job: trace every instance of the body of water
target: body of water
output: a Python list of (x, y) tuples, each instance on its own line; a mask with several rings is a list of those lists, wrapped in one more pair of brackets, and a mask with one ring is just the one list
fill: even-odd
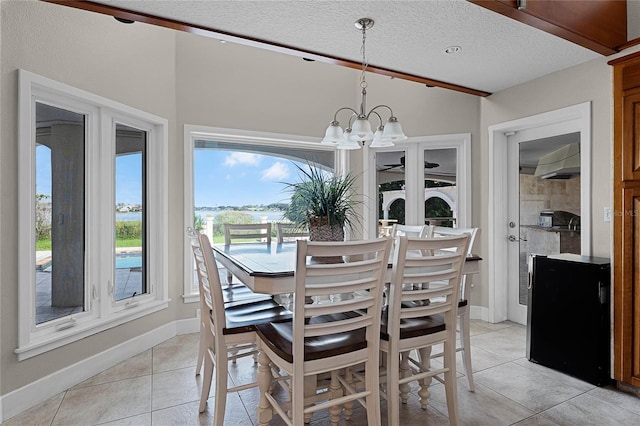
[[(282, 213), (281, 211), (239, 211), (239, 213), (243, 213), (251, 215), (258, 223), (264, 218), (269, 222), (277, 222), (283, 220)], [(116, 213), (116, 221), (140, 221), (142, 217), (142, 212), (127, 212), (125, 213)], [(221, 211), (196, 211), (195, 214), (199, 216), (205, 221), (207, 216), (215, 216), (221, 213)]]

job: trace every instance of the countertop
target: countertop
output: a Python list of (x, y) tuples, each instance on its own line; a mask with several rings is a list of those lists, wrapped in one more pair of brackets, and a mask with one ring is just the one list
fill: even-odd
[(547, 232), (569, 232), (580, 233), (580, 229), (575, 230), (573, 229), (569, 229), (566, 225), (564, 226), (542, 227), (538, 225), (522, 225), (519, 227), (524, 228), (526, 228), (535, 229)]

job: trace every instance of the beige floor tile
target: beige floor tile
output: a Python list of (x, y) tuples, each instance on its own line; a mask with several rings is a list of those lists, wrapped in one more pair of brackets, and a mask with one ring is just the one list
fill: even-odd
[(38, 426), (51, 425), (53, 419), (61, 404), (66, 392), (62, 392), (42, 403), (26, 411), (3, 422), (2, 423), (3, 426), (20, 426), (25, 425)]
[(496, 324), (486, 322), (481, 320), (477, 320), (471, 319), (470, 322), (470, 335), (480, 334), (501, 329), (506, 328), (511, 326), (511, 324), (506, 322), (498, 323), (494, 323)]
[(152, 426), (152, 412), (146, 413), (121, 419), (112, 422), (102, 423), (101, 422), (100, 426)]
[(558, 424), (547, 418), (542, 414), (537, 414), (530, 417), (514, 424), (517, 426), (562, 426)]
[[(186, 368), (164, 372), (153, 375), (152, 397), (153, 403), (152, 405), (153, 411), (200, 400), (202, 381), (202, 375), (196, 376), (194, 368), (188, 367)], [(210, 395), (214, 395), (215, 383), (215, 376), (213, 377)]]
[[(535, 413), (522, 405), (480, 384), (476, 380), (476, 392), (469, 392), (466, 379), (462, 378), (458, 380), (458, 399), (460, 423), (464, 425), (492, 426), (509, 425), (531, 416)], [(439, 411), (443, 413), (447, 413), (447, 408), (445, 390), (443, 384), (437, 384), (431, 388), (432, 395), (429, 403)]]
[(199, 340), (199, 334), (195, 334), (179, 335), (160, 344), (154, 347), (152, 352), (153, 362), (153, 374), (161, 372), (188, 367), (193, 367), (194, 373), (197, 359)]
[(77, 389), (68, 391), (65, 396), (52, 424), (57, 425), (89, 425), (113, 421), (149, 412), (151, 411), (151, 376), (142, 377)]
[(637, 426), (640, 422), (640, 418), (637, 413), (629, 411), (609, 402), (593, 396), (589, 394), (584, 394), (557, 405), (541, 413), (547, 418), (549, 418), (560, 425), (577, 424), (584, 426), (592, 425), (593, 426)]
[(525, 357), (526, 338), (525, 333), (511, 327), (476, 335), (471, 336), (471, 341), (472, 347), (478, 347), (496, 355), (511, 361), (516, 359)]
[(83, 387), (106, 383), (126, 379), (148, 375), (152, 374), (151, 362), (152, 358), (152, 350), (148, 350), (127, 360), (73, 387), (72, 389), (77, 389)]
[(475, 384), (481, 384), (519, 403), (537, 413), (545, 410), (555, 405), (586, 392), (594, 387), (590, 384), (565, 375), (560, 374), (541, 366), (529, 362), (520, 364), (515, 362), (511, 362), (474, 374)]
[[(213, 400), (211, 397), (203, 414), (198, 412), (199, 406), (199, 402), (195, 402), (183, 404), (155, 411), (152, 414), (152, 422), (153, 426), (179, 425), (191, 425), (208, 426), (212, 424), (213, 420)], [(230, 393), (227, 399), (227, 406), (224, 423), (225, 425), (244, 426), (249, 426), (254, 424), (243, 407), (239, 397), (234, 393)]]

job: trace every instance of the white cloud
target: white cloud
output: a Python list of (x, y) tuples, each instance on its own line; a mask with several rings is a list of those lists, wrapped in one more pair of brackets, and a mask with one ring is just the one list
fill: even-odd
[(275, 162), (272, 166), (262, 171), (262, 180), (277, 181), (288, 178), (290, 174), (288, 166), (286, 164), (279, 162)]
[(245, 165), (258, 165), (262, 159), (261, 155), (257, 154), (242, 152), (233, 152), (225, 158), (225, 166), (229, 166), (232, 167), (238, 164)]

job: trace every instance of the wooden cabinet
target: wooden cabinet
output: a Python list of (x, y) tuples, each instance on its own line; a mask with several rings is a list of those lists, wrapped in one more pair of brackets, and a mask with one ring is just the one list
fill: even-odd
[(614, 67), (614, 204), (613, 218), (614, 230), (613, 236), (614, 254), (613, 264), (614, 275), (614, 378), (640, 388), (640, 52), (608, 62)]
[(627, 42), (627, 26), (626, 1), (614, 0), (566, 0), (562, 1), (554, 0), (528, 0), (524, 1), (508, 0), (469, 0), (474, 3), (491, 10), (575, 43), (604, 55), (609, 55), (614, 53)]

